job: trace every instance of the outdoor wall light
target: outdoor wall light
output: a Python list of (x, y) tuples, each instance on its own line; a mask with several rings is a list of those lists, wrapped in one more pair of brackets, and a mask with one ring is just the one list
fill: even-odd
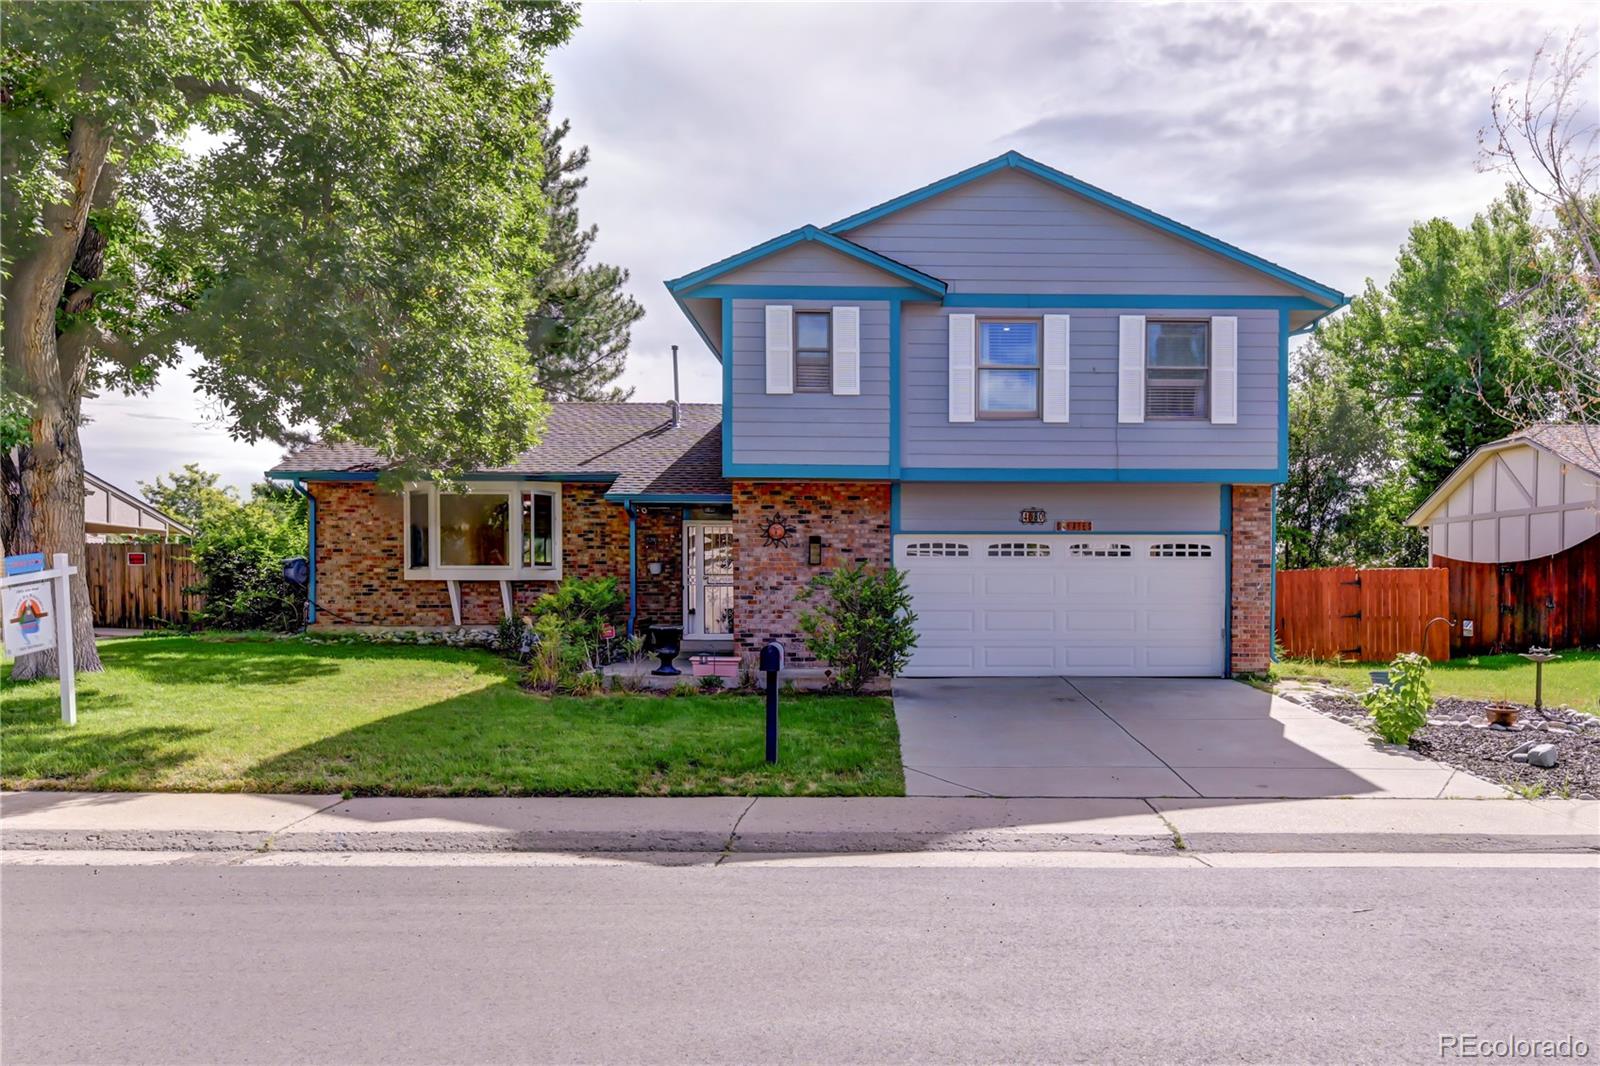
[(657, 576), (661, 574), (663, 569), (662, 564), (658, 561), (650, 561), (647, 565), (648, 572), (653, 576)]
[(821, 536), (813, 535), (808, 538), (808, 564), (814, 566), (820, 566), (822, 563), (822, 553), (823, 545)]

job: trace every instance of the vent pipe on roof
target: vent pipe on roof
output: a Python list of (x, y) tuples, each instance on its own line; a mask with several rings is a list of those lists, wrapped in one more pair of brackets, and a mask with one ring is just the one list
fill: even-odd
[(674, 393), (671, 408), (671, 428), (678, 428), (681, 424), (681, 410), (679, 396), (678, 345), (671, 345)]

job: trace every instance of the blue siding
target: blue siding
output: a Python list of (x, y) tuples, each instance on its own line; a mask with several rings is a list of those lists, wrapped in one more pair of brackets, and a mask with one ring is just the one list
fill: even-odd
[[(900, 460), (908, 474), (919, 467), (1107, 470), (1194, 469), (1261, 470), (1268, 481), (1279, 467), (1280, 317), (1276, 310), (1233, 309), (1221, 302), (1215, 308), (1148, 308), (1135, 313), (1184, 318), (1235, 315), (1239, 321), (1239, 419), (1236, 425), (1173, 421), (1126, 425), (1117, 423), (1117, 341), (1119, 308), (1056, 308), (1071, 315), (1070, 423), (1049, 425), (1036, 421), (983, 421), (955, 424), (948, 422), (948, 310), (906, 304), (902, 323), (903, 395)], [(1052, 309), (962, 308), (963, 312), (1013, 317)]]
[[(861, 308), (861, 395), (852, 397), (810, 392), (771, 396), (765, 393), (765, 304), (769, 301), (741, 299), (732, 301), (732, 351), (730, 401), (724, 410), (725, 430), (734, 466), (767, 465), (886, 467), (889, 460), (890, 394), (888, 302), (852, 302)], [(780, 301), (799, 310), (824, 310), (847, 305), (847, 301), (786, 300)]]

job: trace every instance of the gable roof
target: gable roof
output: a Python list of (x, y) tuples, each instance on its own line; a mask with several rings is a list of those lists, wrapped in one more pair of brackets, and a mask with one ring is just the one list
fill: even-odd
[(914, 287), (937, 296), (944, 296), (946, 284), (939, 279), (813, 225), (808, 224), (666, 283), (669, 292), (681, 296), (725, 273), (800, 243), (816, 243), (896, 277)]
[[(611, 481), (607, 498), (646, 496), (726, 497), (732, 491), (721, 473), (721, 406), (717, 404), (682, 404), (680, 426), (672, 428), (670, 403), (615, 403), (553, 402), (539, 443), (505, 466), (470, 472), (475, 476), (548, 477), (557, 480)], [(388, 466), (374, 450), (363, 446), (336, 442), (316, 442), (288, 453), (267, 476), (303, 480), (375, 479)]]
[(1099, 188), (1012, 150), (965, 170), (842, 219), (826, 227), (826, 233), (840, 235), (998, 171), (1012, 169), (1032, 176), (1290, 285), (1334, 309), (1346, 303), (1346, 295), (1333, 288)]
[(194, 531), (190, 526), (173, 518), (141, 496), (120, 488), (89, 471), (85, 470), (84, 477), (86, 496), (95, 492), (102, 494), (108, 499), (114, 499), (131, 508), (139, 522), (135, 525), (112, 521), (109, 511), (102, 511), (106, 521), (99, 521), (89, 516), (86, 508), (85, 523), (93, 533), (112, 532), (145, 533), (154, 531), (154, 527), (143, 525), (144, 520), (149, 519), (157, 526), (166, 527), (167, 532), (192, 535)]
[(1405, 521), (1406, 525), (1414, 527), (1423, 525), (1457, 488), (1467, 480), (1486, 462), (1498, 453), (1521, 446), (1529, 446), (1549, 454), (1561, 461), (1600, 476), (1600, 426), (1575, 423), (1537, 423), (1501, 439), (1481, 445), (1456, 467)]

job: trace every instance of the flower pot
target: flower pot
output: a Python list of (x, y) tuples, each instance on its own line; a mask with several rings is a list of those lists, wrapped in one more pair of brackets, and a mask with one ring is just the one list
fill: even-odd
[(715, 676), (730, 680), (736, 680), (739, 675), (740, 658), (736, 656), (703, 655), (691, 657), (693, 673), (695, 677)]
[(1485, 713), (1490, 725), (1498, 724), (1509, 728), (1515, 724), (1519, 713), (1519, 708), (1514, 705), (1506, 703), (1491, 703), (1486, 709)]

